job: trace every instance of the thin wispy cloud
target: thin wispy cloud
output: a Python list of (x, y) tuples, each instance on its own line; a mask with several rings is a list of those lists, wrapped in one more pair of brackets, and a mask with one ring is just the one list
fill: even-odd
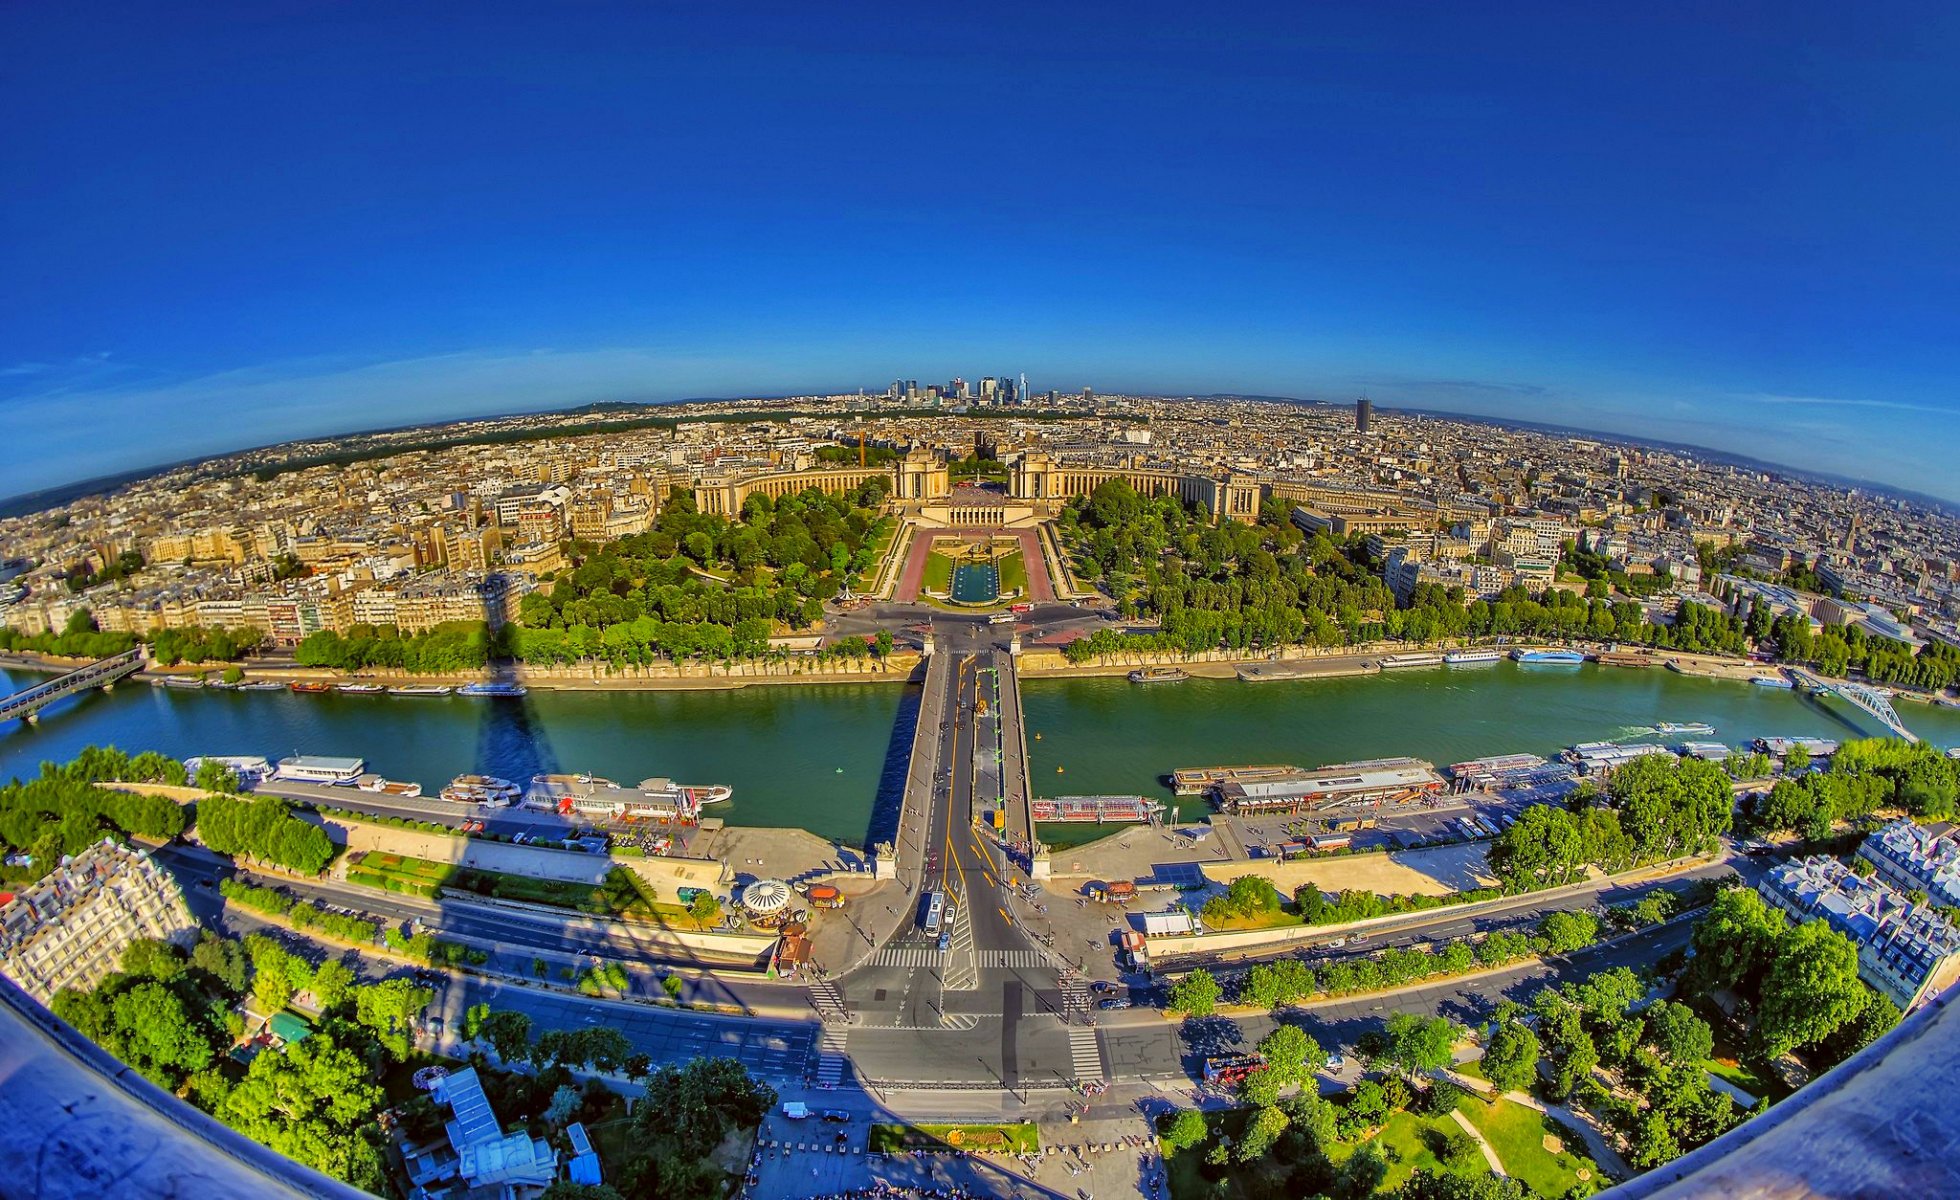
[(1957, 410), (1950, 407), (1914, 402), (1864, 398), (1801, 396), (1766, 393), (1747, 393), (1739, 397), (1755, 403), (1777, 406), (1806, 406), (1880, 409), (1953, 415)]

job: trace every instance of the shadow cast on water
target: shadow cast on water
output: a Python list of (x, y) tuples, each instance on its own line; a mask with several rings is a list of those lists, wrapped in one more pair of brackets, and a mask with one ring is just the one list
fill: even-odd
[(894, 719), (863, 844), (867, 851), (886, 841), (896, 844), (912, 747), (921, 709), (924, 689), (922, 683), (912, 682), (905, 685)]

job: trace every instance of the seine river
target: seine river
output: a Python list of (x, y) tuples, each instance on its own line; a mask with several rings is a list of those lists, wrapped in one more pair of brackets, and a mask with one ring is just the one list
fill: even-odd
[[(62, 703), (38, 727), (0, 726), (0, 779), (34, 774), (41, 760), (66, 758), (89, 742), (171, 754), (358, 755), (389, 778), (420, 781), (431, 794), (455, 775), (471, 770), (521, 780), (541, 771), (588, 772), (628, 783), (652, 776), (733, 786), (735, 799), (710, 811), (736, 824), (803, 827), (825, 837), (861, 844), (877, 810), (894, 804), (910, 743), (916, 688), (894, 685), (769, 686), (717, 692), (534, 692), (523, 701), (180, 691), (132, 683)], [(1317, 764), (1408, 754), (1442, 764), (1490, 754), (1522, 751), (1549, 754), (1580, 740), (1636, 739), (1656, 721), (1711, 723), (1717, 739), (1734, 745), (1765, 734), (1843, 738), (1880, 733), (1874, 723), (1838, 700), (1822, 704), (1795, 693), (1651, 670), (1581, 667), (1499, 665), (1415, 670), (1344, 679), (1249, 684), (1220, 679), (1138, 687), (1120, 679), (1030, 680), (1023, 687), (1035, 789), (1038, 795), (1141, 794), (1170, 799), (1161, 777), (1176, 767), (1255, 763)], [(1901, 704), (1907, 724), (1936, 746), (1960, 745), (1960, 710)], [(0, 687), (11, 690), (42, 676), (0, 673)]]

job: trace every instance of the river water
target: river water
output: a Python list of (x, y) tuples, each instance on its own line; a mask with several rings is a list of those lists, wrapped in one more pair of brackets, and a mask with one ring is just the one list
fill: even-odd
[[(0, 779), (34, 774), (40, 760), (64, 760), (89, 742), (169, 754), (358, 755), (389, 778), (419, 781), (430, 795), (455, 775), (470, 770), (524, 781), (537, 772), (588, 772), (628, 783), (652, 776), (733, 786), (734, 799), (709, 811), (733, 824), (806, 828), (822, 836), (862, 845), (878, 814), (888, 823), (909, 752), (917, 689), (910, 686), (835, 684), (681, 692), (533, 692), (522, 700), (179, 691), (135, 682), (60, 703), (37, 726), (0, 725)], [(1116, 679), (1029, 680), (1022, 686), (1036, 794), (1142, 794), (1170, 800), (1163, 776), (1177, 767), (1261, 763), (1313, 764), (1410, 754), (1439, 764), (1517, 750), (1547, 754), (1581, 740), (1636, 739), (1656, 721), (1708, 723), (1730, 745), (1768, 734), (1843, 738), (1880, 733), (1875, 724), (1838, 700), (1821, 703), (1791, 692), (1649, 670), (1508, 664), (1402, 671), (1371, 677), (1253, 684), (1221, 679), (1143, 686)], [(1960, 711), (1904, 703), (1900, 714), (1915, 731), (1938, 746), (1960, 745)], [(10, 691), (43, 676), (0, 673), (0, 688)], [(1058, 840), (1079, 840), (1080, 831), (1055, 831)]]

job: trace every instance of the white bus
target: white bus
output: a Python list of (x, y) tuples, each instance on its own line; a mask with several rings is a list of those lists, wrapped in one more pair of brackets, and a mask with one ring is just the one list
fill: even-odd
[(947, 897), (943, 891), (936, 890), (928, 894), (923, 922), (924, 931), (930, 934), (937, 934), (940, 930), (946, 909)]

